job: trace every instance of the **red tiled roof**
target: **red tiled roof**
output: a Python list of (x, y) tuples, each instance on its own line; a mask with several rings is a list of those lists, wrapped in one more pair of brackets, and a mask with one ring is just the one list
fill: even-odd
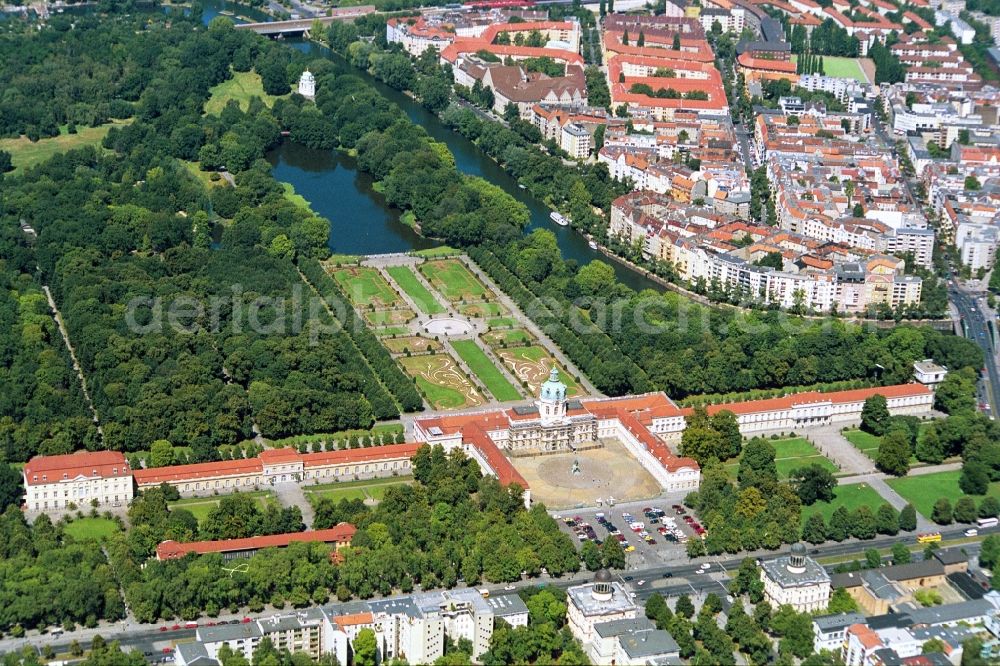
[[(737, 415), (749, 414), (790, 409), (798, 405), (805, 405), (813, 403), (827, 403), (842, 404), (863, 401), (876, 394), (891, 398), (925, 395), (931, 392), (925, 385), (917, 383), (857, 389), (825, 393), (813, 391), (767, 399), (726, 404), (709, 405), (706, 409), (710, 415), (723, 410), (729, 411)], [(685, 417), (694, 411), (690, 407), (683, 410)]]
[(521, 474), (490, 438), (482, 426), (477, 423), (473, 423), (463, 431), (463, 440), (467, 440), (470, 444), (476, 448), (496, 474), (501, 485), (505, 486), (516, 483), (526, 490), (530, 488), (528, 483)]
[(259, 458), (223, 461), (134, 470), (133, 475), (138, 486), (160, 483), (249, 474), (262, 472), (262, 464)]
[(333, 622), (339, 626), (354, 626), (371, 624), (373, 621), (373, 615), (370, 611), (350, 614), (340, 615), (332, 617)]
[(349, 544), (357, 529), (349, 523), (342, 523), (332, 528), (311, 531), (235, 539), (181, 543), (170, 540), (160, 543), (156, 549), (157, 559), (162, 560), (181, 558), (190, 553), (202, 554), (217, 553), (285, 547), (294, 542), (319, 542), (343, 545)]
[(103, 478), (119, 476), (128, 476), (129, 470), (126, 458), (120, 451), (79, 451), (71, 454), (47, 456), (35, 456), (24, 466), (23, 475), (27, 485), (38, 485), (74, 479), (78, 477)]
[(308, 453), (300, 455), (306, 468), (346, 463), (366, 462), (391, 459), (412, 458), (423, 443), (403, 443), (371, 447), (360, 449), (347, 449), (325, 452)]
[(866, 625), (860, 624), (854, 624), (849, 627), (848, 632), (856, 636), (866, 650), (872, 650), (881, 647), (882, 643), (877, 634), (870, 628)]
[(419, 447), (419, 443), (404, 443), (356, 449), (350, 449), (302, 454), (291, 448), (274, 449), (264, 450), (257, 458), (214, 462), (135, 470), (133, 474), (137, 483), (141, 486), (153, 484), (210, 478), (262, 473), (264, 464), (300, 461), (307, 468), (346, 463), (359, 463), (404, 458), (411, 458)]
[(261, 452), (258, 457), (265, 463), (275, 463), (279, 462), (299, 459), (302, 455), (295, 449), (288, 447), (276, 449), (268, 449)]
[(744, 53), (738, 56), (737, 60), (740, 65), (750, 69), (754, 69), (792, 74), (796, 74), (796, 64), (790, 61), (786, 61), (763, 58), (756, 58), (747, 53)]

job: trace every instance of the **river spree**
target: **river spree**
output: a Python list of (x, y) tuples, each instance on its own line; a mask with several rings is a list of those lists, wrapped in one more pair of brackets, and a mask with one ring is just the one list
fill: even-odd
[[(313, 209), (331, 221), (330, 249), (337, 254), (371, 254), (406, 251), (431, 247), (437, 244), (420, 236), (399, 221), (400, 212), (386, 205), (383, 197), (372, 189), (372, 179), (357, 170), (353, 158), (333, 151), (312, 150), (286, 141), (267, 155), (276, 179), (289, 183), (310, 202)], [(569, 228), (556, 226), (549, 218), (550, 209), (517, 184), (498, 164), (484, 155), (475, 144), (444, 126), (440, 119), (406, 95), (389, 87), (348, 63), (327, 48), (301, 39), (289, 39), (287, 44), (313, 57), (332, 60), (341, 70), (360, 77), (401, 108), (413, 122), (423, 127), (430, 137), (446, 144), (455, 157), (457, 168), (463, 173), (481, 177), (498, 186), (527, 206), (530, 213), (529, 229), (546, 228), (555, 234), (563, 256), (583, 264), (595, 259), (602, 259), (613, 265), (620, 281), (636, 290), (651, 288), (662, 291), (663, 287), (592, 249), (582, 235)], [(203, 20), (207, 23), (227, 5), (219, 2), (205, 4)], [(229, 4), (228, 12), (258, 17), (245, 8)]]

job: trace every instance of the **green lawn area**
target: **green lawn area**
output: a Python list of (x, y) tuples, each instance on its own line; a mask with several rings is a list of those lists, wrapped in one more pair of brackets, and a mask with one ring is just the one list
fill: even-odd
[[(954, 470), (923, 475), (897, 478), (886, 480), (889, 485), (916, 508), (924, 517), (931, 518), (934, 502), (943, 497), (949, 499), (953, 506), (960, 497), (966, 496), (959, 487), (960, 470)], [(1000, 499), (1000, 482), (994, 482), (989, 485), (988, 494)], [(978, 503), (984, 496), (970, 495)]]
[[(852, 429), (843, 433), (845, 438), (872, 460), (876, 460), (881, 442), (881, 437), (870, 434), (859, 429)], [(931, 422), (926, 422), (919, 425), (918, 436), (919, 441), (926, 429), (932, 425)], [(911, 455), (909, 462), (911, 466), (920, 464), (916, 457)]]
[(450, 354), (438, 353), (399, 358), (398, 362), (415, 381), (420, 391), (434, 409), (460, 409), (484, 404), (485, 400), (480, 392)]
[(448, 300), (452, 302), (475, 300), (489, 300), (492, 295), (489, 291), (467, 267), (459, 259), (443, 259), (426, 262), (418, 267), (421, 272), (435, 289), (439, 291)]
[(567, 386), (567, 396), (571, 397), (583, 394), (583, 390), (572, 376), (559, 364), (553, 359), (546, 349), (538, 345), (515, 347), (504, 349), (495, 349), (494, 353), (502, 360), (514, 377), (527, 383), (532, 395), (537, 395), (542, 383), (548, 379), (553, 364), (557, 368), (560, 380)]
[(405, 305), (402, 300), (382, 276), (377, 269), (369, 267), (348, 267), (332, 270), (332, 275), (341, 288), (356, 305), (363, 308), (371, 306), (382, 309)]
[[(852, 78), (862, 83), (868, 83), (868, 80), (856, 58), (828, 56), (823, 56), (824, 72), (826, 76), (841, 78)], [(793, 55), (791, 60), (797, 63), (797, 56)]]
[(511, 317), (500, 317), (487, 320), (487, 326), (493, 328), (508, 328), (517, 326), (518, 324), (517, 320)]
[[(221, 178), (217, 172), (212, 172), (202, 171), (198, 162), (194, 162), (185, 160), (179, 160), (189, 172), (207, 188), (222, 186), (228, 186), (227, 182)], [(216, 176), (216, 180), (212, 180), (212, 176)]]
[(277, 97), (266, 94), (263, 89), (261, 78), (256, 72), (234, 72), (232, 78), (217, 85), (210, 89), (211, 96), (205, 105), (205, 114), (218, 115), (230, 100), (235, 100), (239, 103), (242, 110), (246, 111), (253, 96), (260, 97), (268, 108), (272, 106)]
[(410, 254), (428, 259), (445, 256), (453, 256), (460, 253), (460, 250), (445, 245), (437, 247), (413, 251)]
[(438, 302), (430, 292), (419, 280), (408, 266), (391, 266), (385, 270), (397, 284), (414, 302), (420, 310), (429, 315), (439, 314), (445, 312), (445, 308)]
[(289, 183), (285, 182), (281, 182), (284, 198), (299, 208), (303, 210), (312, 216), (317, 217), (321, 217), (311, 207), (310, 202), (296, 192), (293, 186)]
[[(169, 504), (170, 509), (182, 508), (188, 510), (193, 514), (200, 524), (206, 519), (211, 510), (215, 508), (223, 496), (213, 496), (211, 497), (202, 497), (182, 499)], [(269, 502), (276, 501), (269, 491), (256, 491), (243, 494), (254, 498), (260, 506), (261, 509), (265, 509)]]
[(835, 498), (830, 502), (817, 502), (810, 506), (803, 506), (801, 516), (803, 524), (811, 514), (820, 513), (828, 524), (833, 513), (838, 507), (843, 506), (849, 511), (853, 511), (861, 506), (868, 506), (874, 513), (885, 501), (878, 492), (865, 483), (838, 486), (835, 490)]
[(408, 328), (396, 326), (392, 326), (390, 327), (379, 328), (374, 331), (376, 335), (381, 336), (406, 335), (410, 333)]
[(482, 303), (470, 303), (459, 306), (459, 312), (464, 315), (472, 317), (481, 318), (496, 317), (508, 315), (510, 313), (500, 303), (484, 302)]
[(118, 532), (119, 530), (118, 524), (114, 521), (103, 517), (86, 517), (82, 518), (77, 518), (65, 526), (65, 533), (78, 540), (83, 540), (87, 539), (100, 540)]
[[(801, 437), (775, 440), (770, 441), (776, 452), (775, 464), (779, 479), (783, 480), (789, 478), (795, 469), (813, 464), (818, 464), (832, 473), (836, 474), (838, 470), (835, 464), (824, 456), (807, 440)], [(731, 477), (735, 478), (738, 471), (739, 459), (727, 463), (726, 468)]]
[(485, 343), (492, 347), (501, 347), (504, 343), (511, 345), (530, 343), (534, 342), (534, 338), (529, 332), (524, 329), (508, 329), (504, 330), (495, 330), (484, 333), (482, 337)]
[(15, 172), (38, 165), (57, 154), (88, 146), (99, 146), (111, 128), (115, 126), (122, 126), (131, 122), (131, 120), (117, 121), (91, 128), (78, 126), (76, 134), (69, 134), (65, 125), (60, 128), (61, 134), (55, 137), (40, 139), (34, 143), (25, 137), (0, 139), (0, 150), (4, 150), (10, 153)]
[(412, 483), (412, 477), (389, 477), (385, 478), (357, 481), (332, 483), (306, 487), (302, 489), (313, 502), (325, 498), (337, 502), (343, 499), (371, 499), (379, 502), (383, 497), (387, 488), (391, 486)]
[(457, 353), (492, 394), (496, 400), (501, 401), (516, 400), (521, 398), (520, 392), (509, 382), (492, 361), (477, 344), (474, 340), (455, 340), (452, 345)]
[(850, 430), (844, 433), (845, 438), (870, 458), (874, 459), (877, 455), (878, 449), (881, 443), (881, 437), (856, 429)]

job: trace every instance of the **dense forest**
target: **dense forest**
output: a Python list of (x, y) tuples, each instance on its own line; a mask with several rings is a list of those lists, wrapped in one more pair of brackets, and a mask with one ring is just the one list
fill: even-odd
[[(524, 570), (536, 576), (544, 566), (553, 576), (580, 569), (580, 560), (573, 541), (560, 530), (541, 504), (526, 511), (519, 487), (501, 488), (494, 477), (482, 477), (478, 465), (458, 450), (446, 455), (441, 447), (423, 447), (414, 459), (414, 485), (392, 486), (378, 505), (371, 508), (359, 500), (321, 501), (316, 507), (316, 529), (350, 521), (359, 528), (340, 565), (331, 565), (328, 545), (296, 543), (285, 549), (264, 551), (250, 560), (248, 572), (230, 575), (222, 570), (226, 564), (220, 555), (190, 556), (178, 561), (146, 561), (158, 537), (184, 534), (183, 521), (156, 508), (162, 503), (155, 497), (141, 513), (145, 536), (117, 536), (108, 548), (114, 568), (124, 587), (129, 605), (141, 622), (173, 617), (194, 618), (204, 609), (211, 615), (224, 608), (248, 607), (259, 611), (265, 605), (301, 607), (336, 597), (343, 601), (423, 588), (454, 587), (460, 577), (470, 586), (481, 580), (500, 582), (518, 580)], [(226, 517), (216, 521), (219, 526), (239, 523), (239, 515), (254, 520), (251, 502), (225, 510)]]
[(81, 385), (72, 368), (71, 362), (44, 294), (35, 276), (31, 249), (15, 224), (0, 226), (0, 460), (13, 461), (25, 460), (35, 453), (65, 453), (84, 446), (93, 450), (100, 444), (95, 426), (86, 408)]
[(45, 514), (29, 526), (19, 508), (11, 506), (0, 517), (0, 631), (18, 634), (23, 629), (67, 623), (95, 626), (98, 619), (117, 619), (123, 616), (124, 608), (115, 575), (102, 552), (91, 543), (77, 543), (63, 533), (61, 526), (53, 524)]
[(142, 50), (138, 53), (116, 47), (120, 43), (136, 41), (133, 27), (119, 23), (110, 23), (105, 30), (73, 30), (73, 17), (56, 16), (50, 21), (49, 28), (34, 39), (0, 38), (0, 88), (4, 93), (0, 98), (0, 137), (15, 137), (25, 135), (33, 139), (56, 136), (64, 124), (72, 132), (77, 127), (95, 127), (111, 120), (133, 117), (134, 103), (139, 100), (157, 67), (149, 51)]
[[(340, 325), (324, 307), (308, 312), (310, 290), (292, 261), (325, 257), (330, 223), (291, 203), (261, 157), (290, 125), (296, 138), (315, 146), (332, 127), (359, 140), (371, 127), (335, 126), (314, 110), (303, 110), (301, 97), (276, 106), (275, 115), (256, 99), (244, 111), (233, 101), (216, 116), (201, 112), (211, 87), (237, 72), (256, 68), (275, 95), (288, 91), (288, 81), (306, 67), (291, 51), (252, 34), (234, 31), (228, 19), (217, 20), (207, 29), (180, 29), (185, 19), (174, 16), (175, 29), (119, 17), (101, 22), (82, 18), (70, 35), (53, 30), (4, 36), (3, 49), (20, 43), (24, 53), (40, 53), (58, 44), (87, 62), (102, 57), (85, 33), (110, 33), (121, 47), (105, 51), (108, 67), (145, 72), (129, 105), (134, 121), (109, 131), (101, 150), (85, 149), (65, 154), (16, 176), (6, 176), (2, 215), (9, 228), (27, 219), (39, 232), (34, 249), (11, 247), (9, 268), (29, 272), (37, 261), (41, 282), (50, 285), (89, 383), (108, 448), (135, 452), (160, 439), (191, 448), (192, 461), (216, 459), (218, 446), (249, 438), (254, 424), (269, 437), (370, 427), (372, 421), (421, 407), (413, 388), (371, 334)], [(97, 444), (65, 359), (57, 350), (45, 355), (41, 346), (58, 343), (53, 324), (40, 323), (45, 304), (29, 280), (19, 280), (20, 302), (0, 303), (0, 314), (22, 338), (5, 346), (5, 365), (24, 386), (44, 382), (45, 390), (5, 392), (3, 437), (8, 460), (23, 460), (40, 451), (59, 452)], [(399, 121), (401, 112), (382, 101), (385, 114), (361, 112), (365, 102), (380, 100), (371, 91), (365, 99), (342, 114), (388, 126)], [(457, 183), (473, 210), (497, 197), (488, 185)], [(181, 160), (200, 160), (203, 169), (227, 168), (233, 182), (197, 179)], [(221, 231), (219, 244), (212, 249), (213, 229)], [(44, 88), (35, 93), (41, 107)]]

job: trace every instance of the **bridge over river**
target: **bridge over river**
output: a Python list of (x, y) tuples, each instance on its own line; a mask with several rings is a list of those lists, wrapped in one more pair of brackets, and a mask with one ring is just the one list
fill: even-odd
[(234, 28), (242, 30), (252, 30), (259, 34), (271, 36), (304, 34), (310, 31), (316, 21), (320, 22), (325, 27), (335, 21), (350, 20), (375, 12), (375, 7), (371, 5), (358, 6), (332, 9), (331, 15), (311, 18), (306, 18), (281, 21), (236, 24)]

